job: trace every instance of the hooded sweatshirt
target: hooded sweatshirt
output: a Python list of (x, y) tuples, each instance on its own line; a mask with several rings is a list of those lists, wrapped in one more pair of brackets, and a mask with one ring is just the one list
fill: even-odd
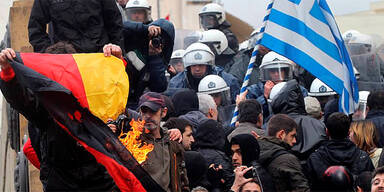
[(306, 160), (311, 153), (320, 146), (321, 142), (327, 139), (325, 131), (325, 126), (322, 122), (307, 115), (305, 109), (305, 105), (304, 100), (301, 89), (299, 85), (296, 80), (289, 80), (286, 84), (281, 90), (280, 92), (271, 103), (272, 110), (274, 114), (286, 114), (296, 121), (298, 126), (296, 140), (297, 138), (297, 142), (292, 149), (301, 160)]

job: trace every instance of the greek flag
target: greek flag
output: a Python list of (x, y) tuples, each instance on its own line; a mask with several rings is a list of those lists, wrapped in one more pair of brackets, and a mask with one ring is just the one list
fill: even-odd
[(285, 56), (304, 68), (329, 86), (340, 95), (339, 107), (344, 113), (348, 114), (353, 113), (358, 103), (358, 88), (356, 79), (353, 70), (352, 63), (332, 13), (325, 0), (274, 0), (270, 13), (267, 17), (265, 31), (261, 40), (261, 44), (278, 53)]

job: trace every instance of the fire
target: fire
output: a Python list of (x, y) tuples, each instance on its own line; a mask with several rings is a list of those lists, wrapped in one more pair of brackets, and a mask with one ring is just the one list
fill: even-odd
[(132, 120), (130, 123), (132, 129), (128, 133), (124, 133), (122, 132), (119, 137), (119, 139), (123, 145), (127, 148), (136, 160), (137, 160), (139, 164), (142, 164), (147, 158), (147, 154), (151, 152), (154, 148), (154, 144), (149, 144), (145, 142), (140, 140), (140, 137), (143, 131), (143, 129), (145, 121), (136, 121)]

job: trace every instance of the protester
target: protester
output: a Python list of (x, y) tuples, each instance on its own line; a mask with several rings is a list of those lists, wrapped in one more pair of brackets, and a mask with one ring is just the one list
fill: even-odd
[(352, 174), (350, 173), (348, 169), (342, 166), (330, 166), (330, 167), (326, 169), (322, 176), (321, 184), (323, 187), (321, 191), (350, 192), (354, 192), (354, 178)]
[(181, 131), (182, 137), (182, 144), (183, 146), (185, 151), (191, 150), (191, 144), (195, 142), (194, 138), (192, 134), (192, 126), (190, 122), (184, 119), (172, 117), (162, 126), (165, 127), (169, 129), (173, 129), (176, 128)]
[(210, 189), (211, 185), (207, 177), (208, 170), (208, 166), (206, 161), (204, 157), (198, 152), (194, 151), (186, 151), (185, 154), (185, 162), (186, 166), (190, 189), (193, 189), (200, 186), (201, 187), (205, 187), (203, 188)]
[(228, 141), (231, 142), (231, 139), (235, 136), (241, 134), (251, 134), (252, 131), (256, 132), (259, 136), (265, 136), (265, 132), (261, 127), (263, 124), (263, 118), (261, 106), (255, 99), (250, 99), (240, 102), (240, 103), (238, 107), (239, 109), (238, 126), (232, 132), (232, 133), (227, 136)]
[(218, 113), (216, 104), (214, 100), (211, 96), (207, 94), (203, 94), (199, 93), (198, 95), (199, 101), (199, 111), (203, 113), (208, 119), (218, 120)]
[(314, 97), (311, 97), (309, 96), (304, 98), (305, 107), (305, 111), (309, 114), (308, 115), (318, 120), (321, 120), (323, 115), (322, 109), (319, 101)]
[(182, 191), (188, 188), (188, 181), (184, 165), (184, 148), (178, 143), (170, 140), (168, 133), (164, 131), (160, 126), (160, 121), (166, 114), (167, 109), (163, 98), (161, 94), (153, 92), (148, 92), (141, 96), (139, 102), (139, 111), (142, 118), (145, 122), (144, 127), (149, 133), (143, 132), (142, 137), (143, 141), (154, 145), (154, 149), (148, 154), (148, 158), (143, 162), (143, 167), (162, 188), (167, 191)]
[(376, 169), (375, 170), (372, 175), (371, 186), (371, 192), (376, 192), (383, 191), (384, 189), (384, 167), (380, 167)]
[[(66, 41), (74, 46), (77, 52), (81, 53), (102, 52), (102, 49), (105, 44), (112, 43), (123, 47), (122, 22), (122, 17), (114, 1), (110, 0), (85, 1), (81, 0), (67, 1), (54, 1), (36, 0), (33, 5), (29, 20), (28, 29), (29, 41), (33, 47), (34, 52), (45, 52), (47, 47), (60, 41)], [(51, 22), (50, 31), (52, 26), (52, 37), (51, 39), (47, 33), (47, 24)]]
[(366, 171), (364, 171), (357, 176), (355, 184), (355, 191), (358, 192), (371, 192), (371, 186), (372, 172)]
[(260, 156), (259, 160), (263, 167), (266, 167), (272, 178), (276, 188), (276, 191), (310, 191), (308, 181), (304, 174), (298, 158), (290, 152), (291, 147), (296, 143), (296, 137), (298, 126), (293, 119), (284, 114), (276, 114), (270, 119), (268, 125), (268, 136), (259, 138), (260, 152)]
[(271, 105), (272, 110), (274, 114), (286, 114), (290, 117), (296, 122), (298, 126), (297, 130), (298, 134), (296, 140), (297, 138), (297, 143), (292, 147), (292, 151), (293, 150), (300, 160), (306, 160), (311, 153), (318, 148), (322, 141), (326, 140), (327, 138), (325, 131), (325, 126), (322, 122), (307, 115), (305, 108), (304, 100), (301, 89), (299, 85), (296, 80), (289, 80), (285, 85), (273, 99)]
[[(242, 177), (241, 175), (237, 175), (236, 172), (237, 167), (252, 167), (249, 171), (243, 175), (246, 179), (252, 178), (258, 180), (261, 188), (266, 192), (271, 192), (275, 191), (275, 187), (270, 175), (266, 170), (266, 169), (259, 164), (259, 160), (260, 148), (258, 142), (254, 136), (250, 134), (240, 134), (233, 137), (230, 144), (231, 148), (232, 156), (232, 164), (235, 169), (235, 177)], [(232, 188), (240, 183), (236, 183), (236, 178)]]
[(350, 127), (350, 120), (348, 116), (342, 113), (339, 112), (331, 114), (326, 123), (327, 130), (330, 140), (324, 141), (321, 145), (316, 151), (311, 154), (307, 161), (306, 168), (310, 178), (312, 185), (311, 190), (323, 190), (324, 185), (320, 182), (323, 174), (327, 168), (333, 165), (341, 165), (346, 167), (352, 174), (357, 175), (364, 171), (373, 171), (374, 167), (370, 158), (368, 154), (357, 147), (353, 142), (348, 139)]
[(374, 166), (376, 169), (378, 166), (379, 159), (380, 157), (382, 152), (382, 148), (378, 148), (377, 146), (378, 142), (378, 134), (375, 125), (370, 121), (358, 121), (356, 122), (352, 122), (351, 124), (349, 136), (351, 141), (359, 148), (367, 153), (371, 159)]
[[(221, 125), (217, 121), (213, 120), (208, 120), (200, 124), (196, 132), (196, 138), (195, 136), (196, 144), (196, 151), (200, 152), (202, 156), (206, 159), (208, 165), (210, 165), (210, 173), (214, 173), (215, 176), (209, 175), (208, 176), (212, 185), (212, 188), (221, 191), (225, 191), (225, 189), (229, 189), (233, 182), (233, 171), (230, 159), (226, 156), (224, 152), (225, 142), (225, 138), (224, 131)], [(223, 179), (224, 182), (220, 181)]]

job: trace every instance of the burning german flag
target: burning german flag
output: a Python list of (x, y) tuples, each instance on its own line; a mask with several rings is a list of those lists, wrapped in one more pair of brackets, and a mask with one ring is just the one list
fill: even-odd
[(116, 119), (125, 109), (128, 96), (129, 86), (128, 78), (123, 61), (115, 57), (104, 57), (102, 53), (94, 54), (63, 54), (59, 55), (51, 54), (25, 53), (18, 53), (16, 59), (11, 64), (18, 82), (22, 87), (32, 91), (39, 101), (54, 119), (59, 126), (66, 131), (76, 140), (89, 152), (93, 155), (100, 164), (104, 165), (107, 170), (121, 191), (164, 191), (144, 170), (132, 155), (116, 136), (114, 136), (105, 123), (108, 118)]

